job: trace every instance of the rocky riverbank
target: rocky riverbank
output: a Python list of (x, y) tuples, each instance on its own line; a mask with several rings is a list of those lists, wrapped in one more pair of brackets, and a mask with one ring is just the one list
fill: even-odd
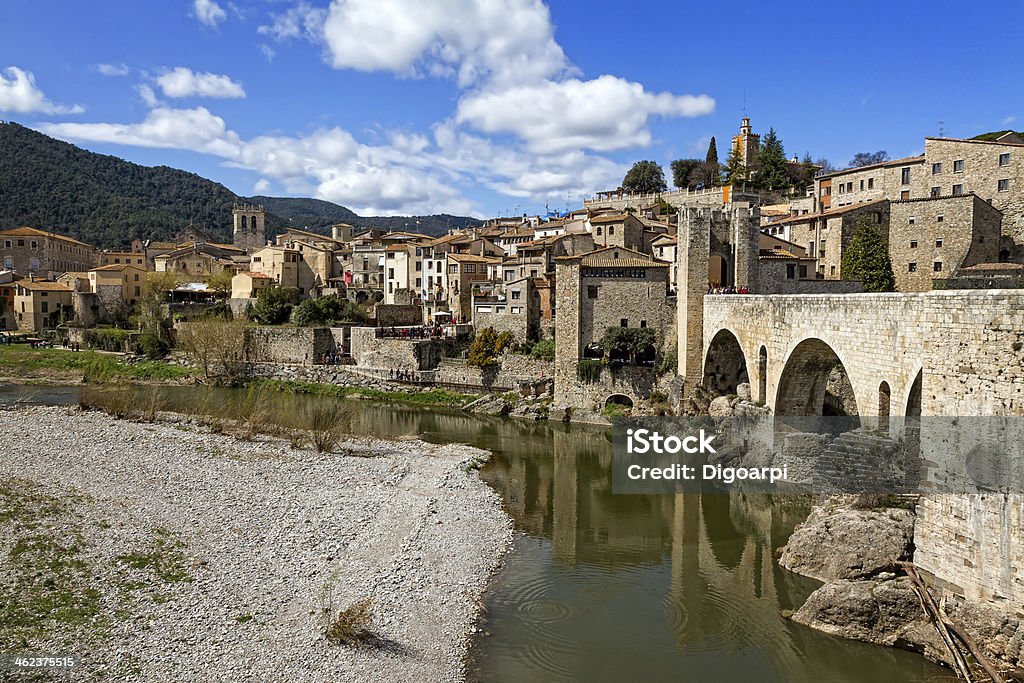
[[(915, 516), (912, 510), (884, 506), (885, 501), (877, 501), (878, 507), (868, 507), (856, 496), (839, 496), (822, 499), (813, 509), (807, 521), (796, 529), (781, 552), (779, 564), (790, 571), (824, 582), (792, 616), (793, 621), (835, 636), (916, 651), (936, 662), (950, 667), (952, 657), (903, 568), (912, 560)], [(1020, 673), (1024, 655), (1024, 621), (992, 607), (964, 601), (954, 596), (946, 596), (944, 609), (980, 646), (986, 657), (1004, 671)]]
[[(185, 420), (170, 424), (133, 423), (68, 408), (33, 408), (0, 412), (0, 593), (15, 596), (0, 605), (0, 650), (80, 656), (76, 678), (139, 681), (456, 681), (464, 678), (463, 658), (486, 584), (511, 540), (511, 524), (497, 496), (474, 473), (486, 453), (466, 446), (350, 439), (328, 454), (293, 448), (279, 439), (236, 440)], [(358, 645), (335, 645), (325, 638), (326, 621), (351, 604), (372, 599), (371, 637)]]

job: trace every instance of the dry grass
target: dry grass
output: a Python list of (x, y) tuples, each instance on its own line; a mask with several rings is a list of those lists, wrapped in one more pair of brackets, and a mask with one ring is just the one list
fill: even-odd
[(326, 614), (326, 621), (325, 636), (329, 642), (337, 644), (354, 644), (368, 641), (373, 635), (370, 629), (372, 622), (372, 612), (374, 601), (371, 597), (355, 602), (347, 608), (333, 613), (329, 607)]
[(133, 419), (141, 415), (134, 393), (129, 387), (101, 388), (86, 385), (80, 389), (79, 398), (79, 407), (84, 410), (99, 410), (113, 417), (120, 419)]
[(268, 390), (260, 385), (251, 385), (247, 391), (238, 408), (235, 420), (235, 436), (242, 440), (251, 440), (258, 434), (280, 435), (280, 426), (274, 421), (274, 416), (272, 398)]
[(320, 453), (333, 451), (336, 447), (345, 432), (348, 421), (349, 413), (341, 403), (333, 401), (320, 401), (306, 411), (305, 422), (309, 443)]

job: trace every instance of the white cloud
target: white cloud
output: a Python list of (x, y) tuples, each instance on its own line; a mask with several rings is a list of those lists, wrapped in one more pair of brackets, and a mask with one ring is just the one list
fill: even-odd
[(178, 67), (155, 78), (156, 82), (166, 97), (177, 98), (195, 96), (217, 98), (245, 98), (245, 93), (243, 87), (226, 75), (220, 75), (209, 73), (194, 72), (184, 67)]
[(651, 135), (646, 123), (653, 116), (691, 117), (712, 113), (715, 100), (705, 95), (680, 95), (647, 92), (641, 84), (608, 75), (589, 81), (571, 79), (560, 82), (546, 81), (509, 88), (470, 93), (459, 102), (456, 120), (488, 133), (512, 133), (522, 139), (532, 151), (546, 153), (586, 148), (603, 151), (650, 145)]
[(140, 97), (148, 108), (154, 108), (163, 105), (157, 97), (153, 89), (150, 85), (144, 83), (136, 86), (136, 89)]
[(113, 64), (101, 63), (94, 66), (97, 72), (104, 76), (111, 77), (120, 77), (128, 75), (130, 71), (129, 67), (124, 64)]
[(214, 0), (194, 0), (193, 7), (194, 16), (203, 24), (211, 27), (215, 27), (222, 21), (226, 19), (227, 15), (223, 8)]
[(258, 48), (267, 60), (269, 62), (273, 60), (276, 55), (274, 49), (269, 46), (265, 44), (259, 44)]
[(17, 67), (11, 66), (0, 72), (0, 111), (23, 113), (30, 113), (37, 112), (49, 114), (75, 114), (83, 112), (84, 108), (79, 105), (66, 106), (54, 103), (47, 99), (41, 89), (37, 87), (33, 74)]
[(322, 29), (330, 62), (335, 67), (371, 71), (383, 70), (405, 75), (423, 73), (438, 76), (457, 74), (460, 85), (466, 86), (486, 80), (502, 84), (529, 82), (562, 74), (569, 70), (567, 59), (555, 39), (548, 9), (540, 0), (440, 0), (433, 2), (414, 0), (333, 0)]
[(1011, 125), (1016, 121), (1017, 117), (1013, 115), (1009, 115), (1001, 121), (1002, 125)]
[(263, 35), (269, 35), (279, 42), (291, 39), (302, 38), (318, 43), (323, 37), (323, 26), (327, 13), (326, 9), (314, 7), (303, 0), (283, 13), (272, 15), (270, 24), (258, 26), (257, 32)]
[(143, 122), (135, 124), (95, 123), (49, 123), (40, 125), (39, 129), (43, 132), (61, 139), (90, 141), (157, 148), (170, 148), (191, 150), (228, 158), (238, 157), (240, 142), (238, 136), (227, 128), (224, 120), (201, 107), (193, 109), (176, 109), (160, 107), (150, 111)]
[(264, 178), (260, 178), (253, 186), (253, 195), (264, 195), (271, 191), (271, 183), (268, 179)]

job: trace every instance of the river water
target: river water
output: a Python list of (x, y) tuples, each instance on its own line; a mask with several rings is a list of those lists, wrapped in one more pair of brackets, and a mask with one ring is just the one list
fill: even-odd
[[(793, 529), (809, 512), (807, 499), (741, 495), (612, 495), (607, 432), (597, 428), (474, 417), (456, 411), (347, 400), (350, 432), (387, 438), (415, 436), (434, 443), (461, 442), (489, 450), (494, 454), (480, 476), (499, 493), (520, 534), (485, 598), (486, 614), (471, 648), (470, 676), (486, 682), (553, 681), (764, 681), (824, 681), (841, 683), (955, 680), (952, 674), (915, 654), (838, 639), (790, 623), (780, 612), (796, 609), (819, 583), (782, 571), (773, 559)], [(244, 390), (177, 387), (160, 389), (172, 410), (206, 411), (230, 417), (244, 400)], [(78, 387), (0, 387), (0, 403), (77, 403)], [(331, 399), (273, 394), (272, 410), (280, 419), (300, 412), (312, 402)]]

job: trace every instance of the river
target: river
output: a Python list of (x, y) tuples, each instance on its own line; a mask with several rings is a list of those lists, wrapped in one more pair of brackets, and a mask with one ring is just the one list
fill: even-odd
[[(520, 533), (486, 597), (481, 633), (471, 645), (470, 675), (489, 682), (550, 681), (826, 681), (840, 683), (955, 680), (951, 673), (914, 654), (831, 637), (788, 622), (781, 612), (796, 609), (818, 583), (778, 568), (775, 553), (810, 510), (806, 498), (730, 495), (616, 495), (611, 493), (610, 444), (604, 429), (478, 417), (450, 410), (348, 400), (349, 432), (386, 438), (418, 437), (432, 443), (465, 442), (494, 453), (480, 476), (500, 494)], [(233, 415), (246, 396), (243, 389), (160, 388), (171, 410)], [(0, 386), (0, 403), (77, 403), (78, 387)], [(312, 402), (332, 399), (272, 394), (272, 413), (285, 422)]]

